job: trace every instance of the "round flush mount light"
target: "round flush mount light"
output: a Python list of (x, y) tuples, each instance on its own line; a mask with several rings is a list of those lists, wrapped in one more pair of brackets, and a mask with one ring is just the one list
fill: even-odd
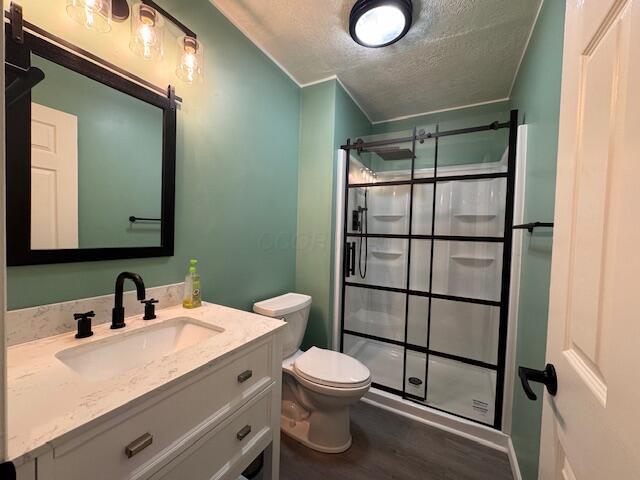
[(357, 0), (351, 11), (349, 21), (349, 29), (351, 37), (359, 44), (366, 47), (375, 48), (387, 46), (400, 40), (410, 29), (412, 21), (412, 0)]

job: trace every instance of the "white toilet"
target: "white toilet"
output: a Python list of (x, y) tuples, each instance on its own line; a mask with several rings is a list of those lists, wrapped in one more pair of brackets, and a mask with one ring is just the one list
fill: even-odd
[(305, 352), (299, 350), (306, 328), (311, 302), (311, 296), (293, 293), (287, 294), (259, 302), (254, 304), (254, 311), (259, 314), (284, 320), (288, 323), (284, 331), (283, 350), (283, 386), (281, 420), (282, 431), (303, 444), (315, 450), (326, 453), (342, 453), (351, 446), (352, 439), (350, 431), (349, 406), (357, 402), (370, 388), (371, 376), (367, 367), (357, 360), (347, 355), (329, 350), (313, 347)]

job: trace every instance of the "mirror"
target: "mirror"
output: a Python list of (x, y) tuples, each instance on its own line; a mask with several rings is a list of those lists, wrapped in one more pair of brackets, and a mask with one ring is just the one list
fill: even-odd
[[(162, 175), (162, 133), (163, 113), (161, 109), (106, 86), (69, 69), (32, 54), (31, 65), (41, 68), (46, 78), (32, 89), (31, 116), (31, 249), (40, 249), (160, 246), (161, 187)], [(153, 220), (130, 222), (130, 216), (148, 218)]]
[[(44, 78), (22, 97), (7, 107), (7, 243), (9, 264), (14, 265), (173, 255), (173, 230), (175, 151), (175, 102), (38, 37), (26, 34), (24, 44), (20, 45), (7, 38), (7, 63), (26, 69), (35, 67), (44, 73)], [(19, 76), (14, 69), (6, 68), (7, 85)]]

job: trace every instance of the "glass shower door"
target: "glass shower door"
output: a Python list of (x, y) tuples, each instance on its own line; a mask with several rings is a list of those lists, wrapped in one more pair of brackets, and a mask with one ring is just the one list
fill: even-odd
[(512, 212), (517, 114), (512, 112), (509, 122), (442, 132), (437, 126), (398, 134), (400, 141), (380, 137), (363, 139), (357, 148), (349, 147), (345, 213), (342, 351), (359, 359), (371, 370), (374, 386), (412, 401), (500, 429), (504, 375)]

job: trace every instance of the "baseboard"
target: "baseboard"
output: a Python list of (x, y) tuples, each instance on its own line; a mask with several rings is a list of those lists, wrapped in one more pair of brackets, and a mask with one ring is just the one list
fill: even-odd
[(395, 395), (373, 388), (361, 400), (369, 404), (425, 424), (471, 440), (488, 447), (509, 454), (510, 438), (503, 432), (451, 415), (402, 399)]
[(522, 480), (522, 477), (518, 462), (517, 456), (510, 436), (508, 439), (508, 451), (507, 451), (511, 467), (514, 480)]

